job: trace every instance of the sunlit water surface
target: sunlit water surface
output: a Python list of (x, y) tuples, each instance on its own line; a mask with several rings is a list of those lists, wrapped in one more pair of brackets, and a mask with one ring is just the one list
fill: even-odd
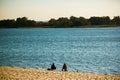
[(32, 28), (28, 29), (26, 28), (22, 28), (14, 29), (16, 28), (6, 29), (0, 29), (0, 65), (7, 66), (24, 67), (37, 68), (41, 68), (45, 69), (49, 68), (52, 63), (56, 63), (55, 64), (58, 70), (61, 70), (62, 68), (63, 63), (66, 63), (69, 71), (73, 71), (90, 72), (98, 73), (111, 74), (120, 74), (120, 27), (116, 27), (118, 28)]

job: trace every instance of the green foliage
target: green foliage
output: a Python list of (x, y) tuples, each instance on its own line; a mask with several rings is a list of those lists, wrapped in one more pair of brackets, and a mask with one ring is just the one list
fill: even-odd
[(120, 16), (115, 16), (112, 21), (112, 24), (119, 25), (120, 25)]
[(107, 15), (106, 17), (91, 17), (89, 20), (92, 26), (93, 25), (109, 25), (110, 23), (110, 19)]
[(17, 18), (15, 21), (14, 19), (10, 20), (9, 19), (5, 20), (0, 20), (0, 28), (8, 28), (23, 27), (43, 27), (47, 28), (45, 27), (61, 28), (74, 27), (72, 28), (77, 27), (89, 26), (100, 25), (98, 26), (103, 25), (120, 25), (120, 16), (116, 16), (112, 19), (109, 18), (109, 16), (99, 17), (91, 17), (88, 19), (87, 19), (83, 17), (76, 17), (72, 16), (68, 19), (67, 17), (61, 17), (57, 19), (50, 19), (50, 20), (46, 22), (42, 22), (41, 20), (41, 22), (37, 22), (33, 20), (28, 20), (28, 19), (27, 17)]
[(15, 27), (15, 20), (11, 20), (7, 19), (9, 20), (1, 20), (0, 23), (0, 27), (2, 28), (6, 27), (7, 28)]
[(21, 17), (23, 18), (17, 18), (16, 21), (16, 26), (19, 27), (26, 27), (29, 26), (27, 27), (31, 26), (35, 26), (36, 24), (37, 23), (33, 20), (29, 20), (25, 17)]
[(72, 21), (72, 26), (80, 26), (80, 23), (79, 18), (72, 16), (70, 18), (71, 23)]
[(57, 25), (57, 21), (54, 19), (50, 19), (48, 22), (49, 26), (53, 26), (53, 27)]
[(72, 23), (68, 18), (62, 18), (64, 17), (60, 18), (57, 20), (57, 25), (55, 26), (60, 27), (69, 27), (73, 24)]

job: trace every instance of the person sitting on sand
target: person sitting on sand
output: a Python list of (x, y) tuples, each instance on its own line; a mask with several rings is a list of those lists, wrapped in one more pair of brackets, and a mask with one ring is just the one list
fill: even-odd
[(54, 62), (51, 66), (51, 70), (55, 70), (56, 69), (56, 65), (55, 67)]
[(62, 69), (62, 71), (67, 71), (67, 67), (65, 63), (64, 62)]
[(56, 68), (54, 64), (54, 63), (50, 66), (52, 67), (47, 69), (48, 70), (55, 70)]

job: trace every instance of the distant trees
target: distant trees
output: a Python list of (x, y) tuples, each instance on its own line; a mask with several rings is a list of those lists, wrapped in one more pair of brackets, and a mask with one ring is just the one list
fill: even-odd
[(72, 16), (71, 15), (70, 20), (72, 23), (72, 27), (76, 26), (80, 26), (89, 25), (89, 23), (88, 19), (86, 19), (83, 17), (79, 17), (79, 18)]
[(77, 27), (91, 25), (120, 25), (120, 17), (116, 16), (118, 17), (113, 17), (115, 18), (111, 20), (109, 16), (99, 17), (91, 17), (88, 19), (87, 19), (83, 17), (77, 17), (71, 16), (70, 19), (66, 18), (67, 17), (62, 17), (56, 20), (57, 19), (51, 19), (48, 21), (49, 25), (47, 26), (58, 27)]
[(16, 26), (19, 27), (29, 27), (36, 26), (36, 22), (33, 20), (29, 20), (25, 17), (21, 17), (23, 18), (17, 18), (16, 21)]
[(99, 17), (91, 17), (88, 19), (87, 19), (83, 17), (76, 17), (72, 16), (69, 18), (65, 17), (61, 17), (57, 19), (53, 19), (53, 18), (46, 22), (41, 22), (43, 21), (37, 22), (33, 20), (28, 20), (28, 18), (26, 17), (18, 18), (15, 20), (13, 19), (9, 20), (11, 19), (4, 20), (0, 20), (0, 28), (13, 28), (17, 27), (15, 28), (20, 27), (52, 27), (50, 28), (54, 27), (52, 28), (56, 27), (57, 29), (57, 27), (61, 28), (61, 27), (65, 28), (70, 27), (78, 27), (92, 25), (117, 25), (115, 26), (120, 25), (120, 16), (116, 16), (112, 19), (111, 20), (109, 16)]
[(83, 17), (79, 17), (79, 25), (82, 26), (89, 25), (90, 24), (88, 20), (89, 19), (86, 19)]
[(92, 26), (93, 25), (109, 25), (111, 20), (110, 19), (107, 15), (106, 17), (91, 17), (89, 20)]
[(112, 24), (116, 25), (120, 25), (120, 16), (115, 16), (112, 20)]
[(26, 17), (21, 17), (23, 18), (17, 18), (15, 22), (14, 18), (13, 20), (6, 19), (8, 20), (0, 20), (0, 27), (3, 28), (9, 28), (22, 27), (31, 27), (36, 26), (36, 21), (32, 20), (28, 20)]
[(7, 28), (15, 27), (15, 20), (11, 20), (7, 19), (8, 20), (1, 20), (0, 23), (0, 27), (2, 28), (6, 27)]
[(50, 19), (48, 22), (49, 26), (51, 26), (55, 27), (57, 25), (57, 21), (54, 19)]
[(55, 26), (60, 27), (71, 27), (72, 23), (68, 18), (67, 18), (62, 17), (57, 20), (57, 25)]

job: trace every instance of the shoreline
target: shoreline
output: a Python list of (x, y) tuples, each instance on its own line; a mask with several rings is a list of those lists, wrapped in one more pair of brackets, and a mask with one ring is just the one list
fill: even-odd
[(43, 26), (31, 27), (0, 27), (0, 29), (5, 29), (18, 28), (26, 28), (28, 29), (31, 28), (29, 29), (34, 28), (113, 28), (120, 27), (120, 25), (85, 25), (83, 26), (79, 26), (67, 27), (60, 27), (52, 26), (54, 27), (48, 26)]
[(120, 74), (100, 74), (94, 73), (78, 72), (71, 72), (73, 71), (69, 72), (68, 70), (68, 72), (57, 70), (47, 71), (49, 70), (42, 69), (38, 68), (40, 69), (32, 68), (22, 68), (16, 67), (4, 66), (0, 66), (0, 80), (120, 80)]

